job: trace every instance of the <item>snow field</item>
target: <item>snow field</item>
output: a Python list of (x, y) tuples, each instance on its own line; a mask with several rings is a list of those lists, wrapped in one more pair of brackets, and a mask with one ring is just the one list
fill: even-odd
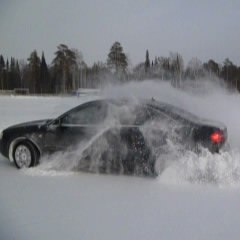
[[(58, 169), (59, 165), (52, 165), (50, 170), (48, 164), (44, 162), (36, 168), (18, 171), (9, 161), (0, 156), (0, 239), (15, 239), (19, 240), (46, 239), (131, 239), (239, 239), (240, 232), (239, 223), (240, 214), (238, 210), (240, 194), (239, 187), (240, 166), (239, 161), (240, 137), (240, 128), (238, 122), (240, 116), (239, 107), (240, 97), (235, 94), (230, 94), (220, 88), (211, 89), (211, 84), (206, 87), (204, 93), (198, 94), (193, 91), (187, 93), (174, 89), (167, 84), (149, 83), (130, 84), (122, 87), (112, 87), (105, 90), (104, 95), (108, 97), (117, 96), (156, 97), (162, 100), (179, 106), (200, 116), (224, 122), (228, 126), (229, 138), (232, 148), (231, 152), (225, 152), (217, 156), (204, 152), (200, 157), (191, 152), (179, 156), (178, 160), (169, 158), (169, 165), (157, 179), (134, 177), (80, 173), (73, 173), (66, 168)], [(66, 110), (92, 98), (87, 96), (82, 98), (38, 97), (0, 97), (0, 130), (10, 125), (26, 121), (56, 117)], [(59, 161), (66, 161), (65, 156), (58, 156)]]

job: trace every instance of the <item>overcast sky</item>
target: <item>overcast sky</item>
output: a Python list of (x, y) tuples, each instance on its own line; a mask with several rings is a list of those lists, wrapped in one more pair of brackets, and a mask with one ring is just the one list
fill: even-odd
[(43, 50), (49, 64), (57, 47), (60, 43), (65, 43), (71, 48), (78, 48), (83, 54), (84, 59), (89, 66), (95, 61), (105, 61), (110, 48), (114, 41), (120, 41), (132, 64), (144, 61), (146, 49), (148, 49), (152, 60), (155, 56), (168, 56), (170, 51), (179, 52), (186, 62), (193, 57), (198, 57), (202, 62), (212, 58), (221, 63), (227, 57), (236, 64), (240, 65), (240, 0), (235, 0), (0, 0), (0, 53), (7, 57), (13, 56), (19, 59), (26, 59), (35, 48), (40, 55)]

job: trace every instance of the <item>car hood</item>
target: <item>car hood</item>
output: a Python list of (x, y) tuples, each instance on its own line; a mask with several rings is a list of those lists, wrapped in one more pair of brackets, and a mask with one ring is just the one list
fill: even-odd
[(43, 125), (44, 125), (49, 121), (53, 119), (42, 119), (44, 120), (39, 120), (26, 122), (14, 125), (11, 126), (5, 129), (6, 130), (12, 130), (21, 128), (25, 128), (40, 127)]

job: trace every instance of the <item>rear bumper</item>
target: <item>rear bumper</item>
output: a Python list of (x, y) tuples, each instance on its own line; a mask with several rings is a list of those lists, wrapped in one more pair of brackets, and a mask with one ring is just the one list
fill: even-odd
[(218, 153), (222, 150), (226, 149), (226, 146), (228, 146), (228, 143), (224, 142), (225, 143), (215, 144), (211, 143), (205, 144), (207, 143), (203, 144), (201, 145), (206, 148), (212, 153)]

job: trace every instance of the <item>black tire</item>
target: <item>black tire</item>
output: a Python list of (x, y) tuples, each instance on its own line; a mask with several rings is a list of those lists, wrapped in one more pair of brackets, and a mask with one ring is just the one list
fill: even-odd
[[(12, 154), (15, 166), (19, 169), (24, 168), (28, 168), (36, 166), (39, 162), (39, 158), (40, 156), (38, 151), (34, 145), (30, 142), (26, 140), (18, 142), (15, 146), (14, 146)], [(20, 155), (21, 153), (21, 157)]]

